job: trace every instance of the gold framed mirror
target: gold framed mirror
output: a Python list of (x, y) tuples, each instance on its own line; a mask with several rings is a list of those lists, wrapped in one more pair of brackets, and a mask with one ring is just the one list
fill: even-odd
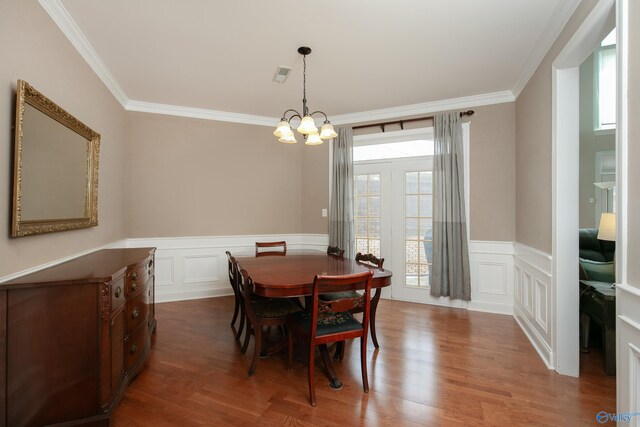
[(100, 135), (74, 117), (23, 80), (18, 80), (17, 89), (14, 159), (14, 173), (12, 227), (12, 237), (16, 237), (84, 228), (98, 225), (98, 176)]

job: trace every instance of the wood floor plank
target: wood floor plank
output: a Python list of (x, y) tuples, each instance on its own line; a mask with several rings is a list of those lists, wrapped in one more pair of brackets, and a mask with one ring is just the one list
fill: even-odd
[[(369, 340), (368, 355), (370, 393), (363, 393), (360, 372), (359, 344), (357, 340), (347, 343), (345, 359), (334, 366), (345, 387), (340, 391), (331, 390), (317, 365), (316, 386), (318, 406), (314, 408), (308, 404), (306, 368), (302, 359), (295, 362), (292, 371), (286, 371), (284, 353), (259, 360), (255, 376), (247, 377), (253, 346), (244, 356), (233, 337), (235, 332), (229, 325), (233, 308), (232, 296), (208, 299), (156, 304), (158, 330), (147, 367), (129, 387), (114, 415), (114, 426), (209, 426), (222, 425), (255, 426), (329, 426), (362, 425), (372, 426), (463, 425), (501, 426), (508, 425), (564, 426), (593, 425), (598, 411), (615, 412), (615, 377), (605, 375), (602, 368), (602, 355), (597, 351), (581, 355), (581, 378), (564, 377), (548, 370), (512, 317), (386, 300), (380, 301), (376, 326), (381, 349), (375, 350)], [(278, 331), (271, 331), (273, 339), (278, 339)]]

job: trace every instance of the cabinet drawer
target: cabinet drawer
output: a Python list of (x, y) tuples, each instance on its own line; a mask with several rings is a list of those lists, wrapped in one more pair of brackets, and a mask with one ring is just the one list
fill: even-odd
[(124, 276), (122, 276), (111, 283), (111, 312), (114, 313), (117, 309), (121, 307), (125, 300), (125, 294), (124, 290), (125, 286), (125, 281)]
[(130, 373), (139, 366), (137, 366), (143, 356), (146, 352), (146, 347), (148, 343), (148, 328), (145, 326), (137, 329), (133, 334), (129, 335), (125, 338), (125, 347), (126, 369), (128, 373)]
[(149, 296), (146, 288), (134, 298), (128, 301), (126, 307), (126, 327), (127, 333), (131, 333), (133, 331), (140, 325), (147, 322), (149, 310)]
[(154, 275), (154, 271), (153, 258), (149, 258), (143, 263), (137, 267), (131, 270), (126, 273), (126, 294), (130, 295), (138, 291), (147, 282), (149, 277)]

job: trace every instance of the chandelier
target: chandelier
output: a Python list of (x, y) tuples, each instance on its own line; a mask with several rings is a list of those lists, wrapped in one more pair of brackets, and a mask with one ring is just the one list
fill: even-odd
[[(301, 121), (297, 128), (297, 132), (303, 135), (306, 145), (317, 145), (322, 144), (324, 140), (335, 138), (337, 134), (325, 113), (321, 111), (316, 111), (309, 113), (306, 96), (306, 56), (311, 53), (311, 48), (304, 46), (298, 48), (298, 52), (303, 56), (303, 103), (302, 114), (294, 109), (289, 109), (284, 112), (273, 134), (279, 138), (279, 142), (286, 143), (298, 143), (291, 127), (291, 120), (297, 118)], [(318, 114), (323, 115), (325, 120), (319, 132), (314, 121), (313, 116)], [(291, 114), (287, 117), (290, 112)]]

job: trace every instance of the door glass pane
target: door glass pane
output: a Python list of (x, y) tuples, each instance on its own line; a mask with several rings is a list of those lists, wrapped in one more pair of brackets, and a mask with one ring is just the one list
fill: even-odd
[(380, 258), (381, 220), (381, 198), (380, 194), (381, 182), (381, 174), (373, 173), (375, 174), (359, 174), (355, 176), (356, 194), (355, 212), (354, 219), (355, 223), (356, 251), (364, 254), (371, 253)]
[(432, 217), (433, 213), (432, 194), (432, 171), (405, 172), (405, 286), (421, 288), (428, 288), (429, 274), (432, 259)]

